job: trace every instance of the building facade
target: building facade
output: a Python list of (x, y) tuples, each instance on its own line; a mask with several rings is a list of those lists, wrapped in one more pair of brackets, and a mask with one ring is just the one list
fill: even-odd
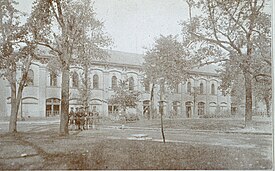
[[(114, 93), (114, 87), (117, 86), (119, 80), (129, 79), (129, 89), (138, 90), (142, 93), (136, 109), (130, 109), (129, 112), (144, 116), (149, 109), (150, 103), (150, 97), (151, 83), (143, 83), (144, 74), (142, 71), (143, 56), (138, 54), (128, 53), (116, 51), (110, 51), (110, 57), (105, 61), (95, 61), (89, 71), (89, 75), (91, 86), (91, 96), (89, 103), (90, 110), (94, 108), (103, 116), (110, 116), (118, 113), (118, 106), (109, 104), (108, 101)], [(192, 77), (184, 83), (180, 83), (175, 90), (166, 90), (164, 105), (164, 112), (165, 116), (175, 115), (179, 117), (188, 118), (193, 118), (208, 114), (223, 113), (231, 114), (231, 100), (230, 96), (224, 96), (219, 90), (220, 81), (214, 67), (212, 66), (207, 66), (192, 71)], [(37, 63), (32, 64), (29, 74), (31, 81), (24, 89), (23, 96), (19, 111), (19, 116), (28, 117), (47, 117), (59, 115), (61, 108), (60, 104), (61, 94), (61, 75), (53, 73), (48, 69), (46, 64)], [(70, 93), (70, 108), (77, 108), (81, 106), (79, 102), (79, 94), (78, 87), (82, 84), (80, 80), (83, 72), (81, 68), (71, 66)], [(0, 92), (0, 116), (10, 116), (10, 85), (6, 80), (0, 79), (0, 85), (2, 88)], [(159, 113), (159, 87), (156, 86), (153, 102), (156, 109), (156, 113)]]

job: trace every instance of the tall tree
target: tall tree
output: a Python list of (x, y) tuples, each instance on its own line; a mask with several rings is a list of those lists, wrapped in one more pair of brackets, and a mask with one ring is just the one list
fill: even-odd
[(166, 36), (161, 35), (155, 42), (154, 46), (146, 51), (145, 58), (144, 56), (145, 61), (143, 65), (144, 67), (144, 71), (148, 80), (153, 83), (160, 85), (160, 103), (161, 125), (161, 130), (163, 138), (163, 142), (165, 143), (165, 137), (163, 127), (163, 108), (165, 89), (165, 85), (171, 88), (175, 88), (180, 83), (185, 81), (189, 76), (188, 70), (191, 66), (191, 64), (187, 57), (188, 57), (187, 49), (179, 42), (177, 41), (177, 37), (172, 35)]
[(272, 76), (271, 71), (272, 73), (272, 68), (271, 57), (272, 59), (270, 43), (271, 41), (271, 37), (267, 40), (261, 37), (259, 37), (259, 39), (257, 43), (258, 52), (258, 56), (255, 60), (254, 58), (254, 63), (253, 68), (255, 68), (254, 78), (253, 83), (253, 92), (255, 97), (257, 101), (264, 101), (266, 108), (267, 115), (270, 116), (270, 107), (272, 99)]
[[(255, 62), (255, 71), (253, 83), (253, 92), (255, 97), (257, 101), (263, 101), (265, 104), (266, 108), (266, 112), (269, 117), (270, 115), (270, 107), (272, 99), (272, 79), (271, 72), (272, 68), (271, 61), (271, 55), (264, 56), (262, 54), (257, 60), (257, 62)], [(263, 42), (261, 45), (265, 44), (267, 42)], [(270, 54), (271, 48), (267, 54)]]
[[(11, 87), (11, 111), (9, 127), (9, 132), (17, 132), (17, 118), (19, 107), (21, 101), (23, 89), (27, 84), (29, 79), (28, 74), (30, 67), (32, 61), (37, 57), (34, 52), (35, 46), (31, 41), (29, 32), (27, 24), (22, 24), (20, 21), (24, 14), (14, 8), (15, 2), (8, 0), (4, 0), (0, 2), (0, 71), (0, 77), (7, 79)], [(21, 73), (21, 76), (18, 74)]]
[[(102, 36), (98, 37), (85, 37), (85, 40), (79, 44), (76, 51), (78, 58), (74, 60), (74, 65), (77, 66), (82, 69), (81, 79), (81, 83), (78, 89), (79, 95), (81, 99), (81, 104), (86, 108), (84, 109), (88, 109), (89, 104), (89, 100), (91, 99), (92, 94), (91, 90), (92, 88), (90, 82), (91, 84), (90, 74), (90, 70), (93, 66), (93, 62), (96, 60), (107, 60), (105, 59), (109, 57), (108, 51), (102, 49), (109, 46), (113, 43), (112, 42), (110, 38), (106, 36)], [(99, 34), (104, 35), (104, 34), (101, 29), (96, 30), (91, 33), (93, 34), (100, 32), (102, 32)], [(102, 22), (100, 27), (104, 27)]]
[[(37, 0), (33, 9), (32, 18), (33, 24), (39, 26), (41, 28), (33, 30), (36, 34), (35, 37), (37, 45), (42, 45), (49, 48), (56, 57), (61, 67), (62, 80), (61, 101), (60, 130), (60, 135), (68, 135), (69, 94), (69, 80), (70, 65), (79, 58), (78, 52), (80, 46), (83, 46), (89, 39), (90, 45), (97, 46), (90, 42), (97, 41), (99, 45), (105, 45), (105, 41), (99, 42), (103, 39), (106, 39), (102, 31), (103, 24), (95, 18), (95, 13), (93, 9), (93, 4), (90, 0), (76, 1), (69, 1), (53, 0), (47, 1), (41, 0)], [(99, 51), (94, 51), (95, 55)], [(54, 27), (56, 23), (58, 27)]]
[[(244, 76), (245, 90), (245, 121), (246, 125), (251, 125), (252, 117), (252, 83), (255, 72), (254, 66), (254, 59), (259, 57), (259, 54), (264, 55), (269, 55), (265, 52), (270, 49), (271, 25), (270, 15), (264, 12), (267, 2), (264, 0), (248, 0), (238, 1), (232, 0), (228, 1), (212, 0), (207, 0), (203, 1), (194, 1), (191, 5), (191, 10), (197, 9), (201, 10), (201, 14), (194, 17), (192, 15), (189, 21), (183, 22), (183, 33), (186, 45), (194, 50), (193, 56), (199, 61), (204, 64), (216, 63), (219, 62), (227, 65), (231, 65), (230, 70), (237, 70)], [(266, 42), (263, 47), (261, 42)]]

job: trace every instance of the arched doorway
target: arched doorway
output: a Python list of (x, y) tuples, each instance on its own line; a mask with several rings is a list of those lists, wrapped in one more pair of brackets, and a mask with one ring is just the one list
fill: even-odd
[(215, 114), (217, 110), (217, 106), (216, 102), (210, 102), (209, 105), (209, 113), (211, 114)]
[(88, 111), (89, 110), (90, 111), (95, 110), (101, 115), (103, 115), (104, 112), (102, 106), (102, 100), (98, 99), (92, 99), (90, 102)]
[(60, 114), (60, 99), (56, 98), (50, 98), (46, 100), (46, 117), (55, 116)]
[(223, 114), (227, 114), (228, 113), (227, 104), (226, 102), (221, 102), (220, 105), (220, 112)]
[(205, 111), (205, 103), (203, 102), (199, 102), (198, 105), (198, 115), (204, 115)]
[(232, 115), (236, 115), (237, 111), (237, 104), (235, 103), (231, 103), (231, 113)]
[(190, 101), (189, 101), (185, 103), (186, 109), (186, 116), (187, 118), (191, 118), (192, 116), (192, 107), (193, 103)]
[(179, 101), (175, 101), (172, 103), (173, 113), (173, 117), (177, 116), (179, 114), (180, 108), (180, 102)]
[(144, 100), (143, 103), (143, 114), (144, 118), (148, 118), (149, 120), (150, 116), (150, 100)]
[(158, 111), (160, 115), (162, 111), (163, 112), (163, 116), (168, 117), (170, 116), (168, 115), (166, 114), (170, 112), (166, 110), (168, 110), (167, 106), (167, 102), (165, 101), (162, 102), (163, 107), (161, 110), (161, 101), (158, 102), (158, 109), (159, 107)]

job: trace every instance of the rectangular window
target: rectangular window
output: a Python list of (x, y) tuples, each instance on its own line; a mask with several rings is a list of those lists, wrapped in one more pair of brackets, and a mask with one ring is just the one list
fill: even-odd
[(108, 114), (113, 114), (118, 113), (118, 106), (116, 105), (108, 105)]

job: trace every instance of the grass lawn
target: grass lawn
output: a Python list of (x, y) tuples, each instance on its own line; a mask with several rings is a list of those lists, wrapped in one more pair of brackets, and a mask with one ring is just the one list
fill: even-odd
[(138, 141), (118, 139), (108, 139), (102, 135), (91, 137), (78, 136), (78, 132), (75, 132), (67, 137), (60, 137), (56, 131), (48, 131), (36, 133), (19, 133), (15, 135), (2, 134), (0, 138), (0, 170), (15, 169), (212, 169), (271, 169), (272, 164), (270, 160), (265, 158), (257, 149), (232, 147), (199, 144), (181, 143), (165, 143), (149, 141)]
[[(185, 119), (180, 118), (176, 119), (166, 119), (168, 118), (164, 119), (164, 128), (181, 129), (203, 130), (229, 131), (230, 130), (240, 130), (244, 128), (245, 127), (245, 123), (243, 118), (211, 118)], [(109, 123), (104, 125), (119, 125), (124, 124), (125, 126), (134, 127), (143, 127), (156, 128), (160, 128), (160, 121), (159, 119), (149, 120), (143, 119), (145, 120), (140, 120), (135, 122), (119, 123)], [(272, 122), (271, 118), (260, 118), (254, 117), (252, 123), (253, 121), (253, 128), (256, 130), (264, 132), (272, 132)]]

